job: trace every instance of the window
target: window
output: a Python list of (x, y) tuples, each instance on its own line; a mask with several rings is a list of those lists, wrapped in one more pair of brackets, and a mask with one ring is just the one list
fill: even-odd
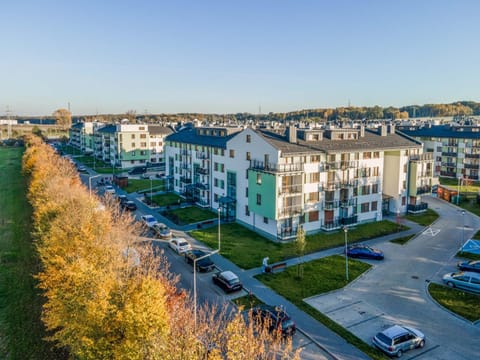
[(318, 202), (319, 200), (319, 193), (317, 192), (310, 192), (308, 195), (308, 200), (306, 201), (311, 202)]
[(315, 183), (319, 182), (319, 175), (321, 175), (317, 172), (315, 173), (310, 173), (308, 179), (309, 181), (307, 182), (311, 183)]
[(246, 152), (246, 160), (249, 160), (247, 161), (251, 160), (251, 153), (250, 152)]
[(250, 216), (250, 213), (248, 205), (246, 205), (245, 208), (245, 214), (246, 216)]
[(371, 159), (371, 152), (364, 152), (363, 155), (363, 159)]
[(269, 223), (267, 222), (269, 222), (267, 217), (264, 217), (263, 220), (264, 223), (267, 224)]
[(135, 134), (131, 134), (131, 139), (135, 139)]
[(378, 186), (379, 188), (378, 184), (373, 184), (372, 187), (372, 194), (374, 194), (378, 193)]
[(373, 152), (373, 158), (378, 159), (380, 156), (379, 152)]
[(261, 185), (262, 183), (262, 177), (260, 173), (257, 173), (256, 182), (256, 184)]
[(219, 195), (215, 193), (214, 196), (214, 202), (218, 202), (219, 196)]
[(256, 203), (257, 205), (261, 205), (261, 194), (257, 194), (256, 197)]
[(310, 160), (312, 163), (316, 163), (320, 162), (320, 155), (312, 155)]
[(140, 138), (143, 139), (147, 138), (146, 137), (146, 134), (140, 134)]
[(355, 187), (353, 189), (353, 196), (358, 196), (358, 189), (359, 188)]
[(319, 219), (319, 211), (312, 211), (308, 213), (309, 215), (309, 222), (311, 222), (318, 221)]
[(214, 186), (217, 187), (218, 187), (218, 179), (216, 178), (214, 178)]
[(234, 158), (234, 153), (236, 152), (232, 149), (230, 149), (229, 152), (229, 156), (230, 158)]
[(361, 206), (361, 212), (364, 213), (369, 212), (369, 205), (371, 204), (367, 203), (362, 203)]
[(404, 197), (402, 197), (402, 206), (405, 206), (406, 202), (406, 198)]
[(404, 164), (403, 168), (403, 172), (406, 173), (407, 173), (407, 164)]
[(370, 185), (366, 185), (362, 186), (362, 195), (366, 195), (370, 194)]
[(373, 201), (371, 204), (371, 211), (377, 211), (378, 203), (377, 201)]
[(146, 148), (147, 147), (147, 143), (145, 142), (141, 142), (140, 145), (141, 147)]
[(248, 187), (246, 187), (245, 190), (245, 197), (249, 198), (248, 197)]
[(372, 172), (372, 176), (379, 176), (379, 167), (373, 167), (372, 170), (373, 170)]
[(406, 188), (406, 181), (405, 179), (402, 183), (402, 187), (404, 191)]
[(251, 135), (247, 134), (246, 137), (246, 142), (249, 143), (251, 142)]
[(132, 142), (131, 145), (132, 148), (135, 148), (136, 146), (135, 142)]

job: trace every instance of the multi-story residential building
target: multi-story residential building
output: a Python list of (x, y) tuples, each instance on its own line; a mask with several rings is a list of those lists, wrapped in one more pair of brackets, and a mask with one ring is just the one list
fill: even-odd
[(70, 143), (84, 152), (91, 152), (97, 158), (118, 168), (128, 168), (136, 166), (149, 164), (152, 166), (158, 165), (158, 167), (164, 166), (163, 155), (164, 138), (168, 135), (172, 133), (171, 129), (157, 125), (135, 124), (109, 124), (107, 125), (99, 123), (78, 123), (73, 125), (70, 131)]
[(389, 129), (384, 125), (373, 131), (362, 128), (300, 129), (290, 126), (286, 135), (264, 130), (230, 128), (198, 128), (180, 132), (168, 137), (166, 145), (167, 163), (167, 173), (174, 176), (174, 190), (212, 209), (220, 208), (223, 218), (230, 220), (235, 220), (271, 238), (282, 240), (295, 238), (299, 224), (308, 232), (335, 230), (343, 226), (382, 219), (383, 213), (417, 211), (426, 208), (419, 198), (426, 186), (432, 186), (433, 159), (430, 154), (423, 154), (421, 143), (401, 134), (396, 134), (393, 124)]
[(402, 126), (398, 128), (401, 132), (418, 140), (424, 143), (425, 152), (431, 153), (434, 159), (434, 176), (440, 176), (459, 179), (468, 179), (478, 181), (480, 168), (480, 126), (476, 125), (465, 125), (454, 123), (443, 125), (435, 125), (427, 124)]

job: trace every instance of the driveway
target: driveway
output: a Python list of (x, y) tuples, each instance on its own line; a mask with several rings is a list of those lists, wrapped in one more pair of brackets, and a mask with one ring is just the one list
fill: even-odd
[(436, 304), (428, 295), (427, 287), (429, 282), (441, 282), (442, 275), (455, 269), (456, 261), (453, 257), (463, 241), (471, 237), (480, 226), (480, 219), (473, 215), (468, 214), (463, 215), (457, 207), (434, 198), (427, 198), (428, 205), (442, 216), (438, 221), (403, 246), (388, 242), (375, 245), (385, 252), (385, 260), (381, 262), (372, 262), (374, 268), (342, 290), (309, 298), (307, 302), (337, 322), (368, 343), (377, 332), (396, 322), (418, 328), (425, 333), (427, 340), (425, 348), (411, 351), (405, 354), (405, 358), (442, 359), (448, 360), (457, 359), (476, 359), (480, 353), (480, 327), (457, 317)]

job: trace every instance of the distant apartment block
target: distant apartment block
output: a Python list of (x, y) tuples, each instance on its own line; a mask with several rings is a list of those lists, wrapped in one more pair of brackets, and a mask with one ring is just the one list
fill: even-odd
[(136, 166), (149, 164), (153, 166), (157, 164), (164, 164), (163, 156), (164, 140), (166, 136), (173, 132), (170, 128), (157, 125), (137, 124), (106, 124), (94, 122), (89, 122), (85, 123), (77, 123), (72, 126), (70, 130), (70, 144), (85, 153), (89, 153), (101, 160), (118, 168), (130, 168)]
[(478, 181), (480, 168), (480, 126), (476, 125), (464, 125), (453, 123), (442, 125), (433, 125), (427, 124), (401, 126), (397, 129), (407, 135), (424, 143), (425, 152), (431, 154), (434, 160), (434, 176), (439, 176), (460, 179), (468, 179)]
[(422, 143), (404, 135), (395, 132), (395, 127), (384, 125), (375, 130), (346, 128), (304, 129), (291, 126), (282, 133), (261, 129), (230, 127), (208, 127), (190, 128), (166, 137), (165, 149), (166, 171), (173, 179), (174, 190), (188, 199), (213, 210), (220, 209), (222, 218), (228, 221), (237, 221), (272, 239), (287, 240), (295, 238), (300, 225), (309, 233), (334, 230), (347, 226), (382, 219), (385, 214), (423, 211), (427, 205), (421, 201), (421, 194), (430, 191), (433, 179), (433, 154), (424, 154)]

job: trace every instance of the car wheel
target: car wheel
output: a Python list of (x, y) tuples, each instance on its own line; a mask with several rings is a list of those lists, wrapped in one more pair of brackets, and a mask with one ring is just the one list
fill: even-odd
[(425, 341), (423, 340), (418, 344), (418, 348), (423, 348), (425, 345)]
[(398, 358), (402, 357), (403, 354), (402, 350), (399, 350), (396, 355)]
[(455, 287), (454, 283), (453, 283), (449, 281), (448, 283), (447, 281), (447, 286), (453, 288)]

